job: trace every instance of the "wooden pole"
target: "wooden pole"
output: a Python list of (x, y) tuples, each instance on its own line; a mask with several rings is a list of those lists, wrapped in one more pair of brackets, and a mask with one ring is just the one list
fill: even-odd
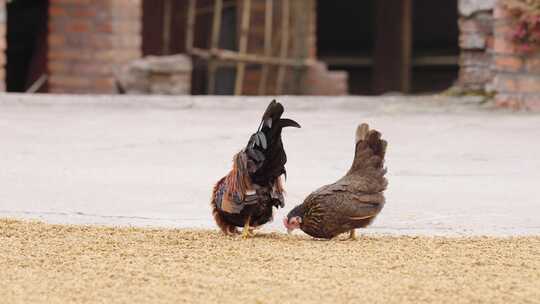
[[(289, 0), (282, 0), (282, 5), (281, 28), (281, 43), (280, 58), (283, 59), (287, 57), (289, 37), (289, 15), (290, 11)], [(276, 94), (278, 95), (283, 93), (283, 88), (286, 70), (286, 66), (280, 65), (278, 69), (276, 90)]]
[(204, 59), (208, 60), (212, 58), (222, 61), (250, 63), (258, 64), (281, 65), (292, 67), (305, 67), (313, 64), (315, 61), (308, 58), (301, 59), (301, 58), (292, 59), (290, 58), (285, 58), (269, 57), (258, 55), (245, 53), (241, 54), (237, 52), (224, 49), (219, 49), (212, 52), (211, 51), (198, 48), (192, 48), (190, 53)]
[[(241, 21), (241, 27), (239, 43), (239, 55), (245, 54), (247, 50), (249, 31), (249, 27), (251, 4), (251, 0), (244, 0), (243, 5)], [(240, 95), (242, 94), (244, 74), (245, 74), (245, 62), (237, 62), (237, 68), (235, 86), (235, 95)]]
[[(316, 10), (316, 0), (305, 0), (301, 1), (291, 1), (291, 15), (293, 24), (291, 28), (291, 38), (290, 40), (292, 44), (290, 49), (292, 57), (300, 59), (305, 59), (309, 57), (313, 42), (310, 38), (310, 34), (316, 22), (314, 14)], [(301, 94), (304, 88), (304, 78), (307, 73), (307, 69), (304, 67), (295, 67), (289, 71), (291, 78), (287, 81), (288, 85), (289, 94)]]
[[(272, 52), (272, 35), (273, 13), (273, 0), (266, 0), (265, 11), (265, 21), (264, 44), (264, 54), (266, 57), (270, 57)], [(266, 88), (268, 80), (269, 66), (268, 64), (264, 64), (261, 71), (261, 75), (258, 92), (259, 95), (263, 95), (266, 94)]]
[(163, 8), (164, 12), (162, 38), (162, 55), (166, 55), (170, 54), (170, 40), (171, 32), (172, 10), (172, 5), (171, 0), (164, 0), (164, 4)]
[[(215, 52), (219, 47), (219, 40), (221, 28), (221, 21), (223, 4), (223, 0), (214, 0), (214, 5), (212, 26), (211, 41), (211, 52)], [(215, 92), (215, 77), (217, 66), (217, 62), (211, 58), (210, 58), (208, 62), (208, 94), (212, 96)]]
[(405, 93), (410, 92), (411, 79), (412, 35), (412, 0), (376, 0), (376, 29), (374, 77), (373, 90), (379, 94), (390, 91), (399, 91)]
[(190, 54), (194, 46), (194, 38), (195, 22), (196, 0), (189, 0), (188, 4), (187, 15), (187, 23), (186, 44), (186, 52)]

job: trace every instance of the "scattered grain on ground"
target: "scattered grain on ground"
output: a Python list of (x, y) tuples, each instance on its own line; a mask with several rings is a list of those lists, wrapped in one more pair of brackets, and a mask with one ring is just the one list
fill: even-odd
[(472, 302), (495, 303), (538, 303), (540, 299), (540, 237), (491, 238), (485, 237), (461, 238), (386, 236), (365, 236), (356, 241), (321, 241), (302, 236), (291, 236), (275, 233), (260, 233), (255, 238), (246, 240), (236, 237), (226, 237), (215, 231), (152, 229), (54, 225), (3, 219), (0, 223), (0, 287), (3, 303), (271, 303), (355, 303), (364, 302), (387, 303), (461, 303)]

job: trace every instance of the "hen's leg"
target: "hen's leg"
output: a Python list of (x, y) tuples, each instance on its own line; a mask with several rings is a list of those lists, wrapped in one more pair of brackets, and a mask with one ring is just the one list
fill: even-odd
[(355, 229), (352, 229), (351, 231), (350, 229), (349, 240), (354, 240), (358, 239), (356, 237)]
[(229, 226), (226, 231), (226, 235), (233, 236), (239, 234), (239, 232), (237, 228), (233, 226)]
[(249, 216), (246, 221), (243, 228), (242, 233), (242, 237), (245, 239), (249, 238), (254, 236), (254, 233), (252, 231), (252, 229), (249, 224), (250, 223), (250, 219), (251, 217)]

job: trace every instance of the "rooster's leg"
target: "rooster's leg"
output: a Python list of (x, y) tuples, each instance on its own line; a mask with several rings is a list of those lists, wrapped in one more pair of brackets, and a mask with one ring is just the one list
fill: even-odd
[(353, 230), (350, 230), (349, 239), (350, 240), (356, 240), (356, 236), (355, 229), (351, 229)]
[(249, 238), (254, 236), (254, 233), (252, 231), (252, 229), (249, 224), (250, 220), (250, 217), (248, 217), (244, 225), (242, 232), (242, 237), (245, 239)]

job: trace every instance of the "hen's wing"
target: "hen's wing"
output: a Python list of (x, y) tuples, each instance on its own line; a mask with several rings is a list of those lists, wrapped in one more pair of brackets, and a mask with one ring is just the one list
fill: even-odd
[(385, 201), (384, 197), (382, 193), (371, 193), (361, 192), (348, 182), (346, 178), (335, 183), (324, 186), (310, 194), (304, 201), (305, 210), (304, 221), (305, 231), (312, 235), (314, 235), (330, 238), (340, 233), (356, 228), (363, 227), (369, 224), (381, 210), (384, 205)]

